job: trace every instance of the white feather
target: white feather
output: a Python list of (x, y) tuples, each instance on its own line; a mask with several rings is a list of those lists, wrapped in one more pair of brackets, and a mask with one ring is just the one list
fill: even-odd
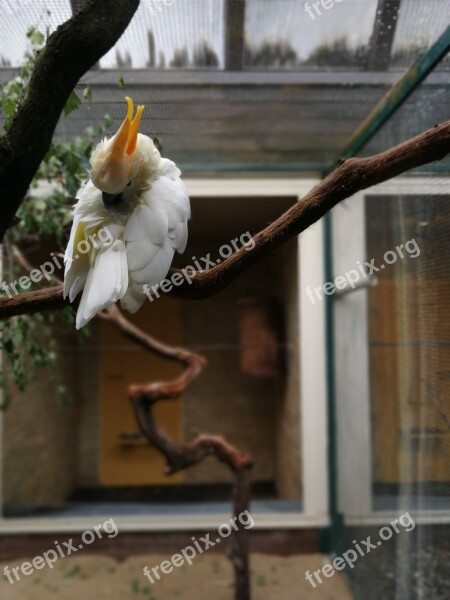
[(115, 240), (111, 246), (101, 249), (97, 254), (93, 268), (90, 271), (84, 289), (77, 314), (76, 325), (77, 329), (81, 328), (94, 317), (96, 313), (106, 308), (124, 296), (128, 287), (128, 273), (125, 248), (124, 244), (119, 240)]
[(126, 253), (128, 265), (130, 272), (141, 270), (147, 266), (153, 259), (161, 248), (161, 245), (154, 244), (150, 239), (143, 239), (135, 242), (128, 242), (126, 246)]
[(144, 302), (146, 298), (144, 293), (130, 286), (127, 291), (127, 292), (120, 302), (122, 307), (126, 310), (131, 313), (137, 312)]
[(164, 211), (158, 212), (151, 201), (147, 203), (143, 203), (137, 206), (130, 218), (125, 229), (124, 235), (125, 241), (139, 241), (145, 238), (149, 238), (155, 244), (162, 245), (167, 235), (168, 225), (168, 219), (167, 215)]
[(165, 278), (172, 262), (175, 249), (183, 253), (187, 242), (187, 222), (190, 215), (189, 197), (185, 186), (175, 171), (179, 171), (170, 160), (165, 165), (165, 173), (156, 179), (151, 188), (143, 196), (143, 204), (137, 208), (127, 225), (124, 236), (127, 241), (127, 257), (130, 273), (130, 278), (135, 284), (152, 286), (157, 285)]
[(142, 269), (138, 271), (134, 271), (129, 274), (134, 283), (139, 284), (143, 287), (145, 285), (152, 286), (160, 284), (165, 278), (170, 268), (174, 255), (174, 251), (168, 240), (159, 250), (153, 259)]
[(79, 225), (79, 219), (74, 219), (74, 221), (69, 242), (64, 259), (65, 266), (64, 289), (64, 297), (69, 296), (70, 302), (72, 302), (84, 285), (88, 276), (90, 265), (89, 259), (87, 255), (74, 255), (75, 236)]

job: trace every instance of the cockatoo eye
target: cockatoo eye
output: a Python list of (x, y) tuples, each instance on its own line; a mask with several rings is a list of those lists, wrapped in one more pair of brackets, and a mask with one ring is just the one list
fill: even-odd
[(127, 185), (128, 188), (131, 184), (132, 182), (131, 179)]

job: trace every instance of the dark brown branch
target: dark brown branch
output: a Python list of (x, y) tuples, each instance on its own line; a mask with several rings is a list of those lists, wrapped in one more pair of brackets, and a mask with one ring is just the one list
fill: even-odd
[[(195, 378), (199, 376), (206, 365), (205, 358), (183, 348), (166, 345), (147, 334), (127, 320), (117, 307), (113, 306), (110, 310), (100, 313), (99, 317), (114, 324), (125, 337), (148, 350), (168, 359), (177, 361), (185, 366), (183, 373), (171, 381), (129, 386), (129, 394), (140, 431), (148, 440), (155, 447), (164, 455), (167, 461), (167, 475), (190, 467), (198, 463), (208, 456), (214, 455), (220, 461), (228, 465), (235, 477), (233, 505), (233, 513), (238, 524), (239, 516), (249, 510), (250, 490), (250, 475), (253, 462), (250, 456), (234, 447), (221, 436), (200, 434), (190, 443), (183, 446), (174, 441), (159, 425), (155, 419), (152, 409), (156, 402), (178, 398)], [(230, 556), (234, 567), (236, 584), (235, 591), (235, 600), (250, 600), (250, 584), (248, 534), (246, 529), (239, 527), (233, 534)]]
[[(374, 156), (366, 158), (353, 158), (345, 161), (302, 199), (270, 225), (254, 236), (255, 246), (253, 250), (240, 249), (219, 265), (201, 273), (197, 273), (190, 284), (186, 281), (179, 287), (174, 286), (170, 294), (186, 298), (200, 298), (210, 296), (225, 287), (249, 267), (277, 248), (284, 242), (296, 236), (322, 217), (336, 205), (359, 191), (388, 180), (409, 170), (444, 158), (450, 151), (450, 121), (447, 121), (398, 146)], [(67, 303), (63, 300), (60, 286), (49, 290), (27, 293), (12, 299), (0, 299), (0, 318), (4, 319), (17, 314), (30, 313), (61, 308)]]
[(409, 170), (444, 158), (450, 151), (450, 120), (389, 150), (368, 158), (352, 158), (345, 161), (304, 197), (270, 225), (254, 236), (255, 248), (251, 251), (241, 248), (221, 264), (201, 273), (197, 273), (191, 284), (186, 281), (179, 287), (173, 287), (170, 295), (186, 298), (200, 298), (209, 296), (224, 288), (249, 267), (290, 239), (298, 235), (321, 218), (339, 203), (358, 192), (395, 177)]
[(4, 320), (22, 314), (33, 314), (39, 312), (55, 310), (60, 310), (70, 303), (63, 299), (63, 290), (61, 285), (52, 287), (41, 289), (32, 292), (22, 293), (11, 298), (7, 297), (0, 298), (0, 319)]
[(248, 456), (237, 451), (221, 437), (200, 435), (188, 446), (182, 447), (171, 440), (153, 419), (150, 408), (158, 401), (178, 398), (186, 389), (194, 379), (198, 377), (207, 364), (204, 357), (180, 347), (172, 347), (157, 340), (130, 322), (117, 307), (117, 305), (98, 315), (101, 319), (111, 322), (119, 329), (122, 334), (133, 342), (162, 357), (179, 362), (186, 367), (181, 375), (170, 381), (129, 386), (129, 395), (134, 407), (142, 433), (148, 437), (152, 436), (152, 441), (157, 447), (164, 448), (168, 463), (168, 473), (173, 473), (199, 462), (207, 455), (214, 454), (234, 471), (245, 466), (251, 466), (251, 462)]
[(40, 163), (49, 149), (55, 129), (68, 98), (79, 80), (116, 42), (127, 27), (139, 5), (139, 0), (87, 0), (78, 12), (52, 34), (36, 62), (27, 93), (7, 134), (0, 138), (0, 239), (2, 239), (27, 191)]

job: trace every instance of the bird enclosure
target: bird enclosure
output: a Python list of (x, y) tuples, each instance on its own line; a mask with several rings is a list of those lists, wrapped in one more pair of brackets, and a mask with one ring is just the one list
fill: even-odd
[[(10, 599), (168, 598), (388, 600), (445, 600), (449, 597), (450, 465), (450, 241), (450, 0), (7, 0), (0, 1), (0, 229), (2, 235), (0, 441), (0, 540), (1, 598)], [(70, 539), (78, 546), (77, 557), (63, 556), (60, 541)], [(85, 538), (103, 522), (104, 536), (91, 545)], [(56, 566), (45, 558), (52, 547), (61, 548)], [(25, 573), (36, 557), (48, 562)]]

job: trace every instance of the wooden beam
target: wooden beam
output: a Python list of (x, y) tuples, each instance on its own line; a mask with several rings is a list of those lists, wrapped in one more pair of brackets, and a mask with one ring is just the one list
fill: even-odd
[(368, 55), (366, 65), (367, 70), (376, 71), (383, 71), (389, 68), (391, 60), (391, 55), (398, 17), (401, 0), (378, 0), (378, 4), (373, 32), (371, 37)]
[(226, 0), (225, 7), (225, 69), (229, 71), (239, 71), (243, 69), (244, 49), (245, 10), (245, 0)]

